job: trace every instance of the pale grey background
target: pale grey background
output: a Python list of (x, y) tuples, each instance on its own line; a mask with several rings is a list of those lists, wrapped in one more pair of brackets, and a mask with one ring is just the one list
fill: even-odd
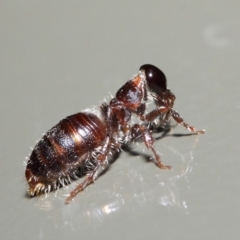
[[(239, 98), (240, 2), (236, 0), (228, 1), (191, 0), (177, 1), (77, 1), (7, 1), (1, 0), (0, 5), (0, 110), (1, 117), (0, 156), (1, 165), (0, 170), (0, 239), (188, 239), (240, 239), (240, 201), (239, 116)], [(78, 112), (87, 107), (98, 104), (106, 97), (116, 92), (138, 69), (143, 63), (151, 63), (160, 67), (167, 74), (169, 88), (177, 95), (175, 108), (184, 117), (186, 121), (199, 129), (206, 128), (206, 135), (180, 137), (168, 136), (156, 142), (156, 147), (161, 154), (164, 162), (173, 166), (171, 171), (159, 170), (153, 163), (144, 161), (144, 145), (134, 147), (142, 156), (131, 156), (124, 152), (105, 174), (83, 192), (68, 206), (64, 205), (65, 196), (70, 189), (64, 189), (45, 197), (29, 199), (25, 196), (27, 187), (25, 182), (23, 161), (42, 134), (65, 116)], [(170, 134), (188, 133), (183, 127), (177, 126)]]

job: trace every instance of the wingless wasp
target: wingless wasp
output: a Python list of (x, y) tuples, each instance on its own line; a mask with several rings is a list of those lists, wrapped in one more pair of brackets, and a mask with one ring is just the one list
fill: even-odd
[[(101, 105), (67, 117), (61, 121), (47, 132), (37, 144), (33, 150), (27, 163), (25, 174), (29, 187), (28, 192), (29, 196), (34, 196), (43, 193), (47, 193), (60, 187), (66, 185), (79, 178), (80, 171), (84, 168), (88, 170), (84, 180), (71, 192), (65, 203), (69, 203), (77, 194), (82, 191), (97, 178), (99, 172), (106, 168), (112, 155), (120, 150), (122, 146), (141, 139), (149, 150), (152, 151), (157, 166), (162, 169), (170, 169), (170, 166), (163, 165), (159, 155), (153, 146), (154, 140), (150, 128), (151, 124), (156, 124), (163, 127), (169, 120), (171, 116), (177, 123), (182, 125), (190, 131), (196, 134), (203, 134), (205, 130), (198, 130), (186, 123), (183, 119), (173, 108), (175, 97), (173, 93), (167, 87), (167, 81), (163, 72), (158, 68), (149, 64), (141, 66), (138, 74), (124, 84), (117, 92), (114, 98), (111, 99), (109, 103), (105, 102)], [(152, 99), (155, 107), (147, 113), (145, 108), (148, 98)], [(133, 114), (138, 119), (138, 123), (133, 121)]]

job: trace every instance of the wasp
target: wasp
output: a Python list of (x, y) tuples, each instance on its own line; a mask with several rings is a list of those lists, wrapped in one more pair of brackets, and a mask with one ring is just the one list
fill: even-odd
[[(163, 164), (159, 155), (154, 147), (154, 140), (150, 126), (153, 124), (160, 126), (164, 126), (172, 117), (177, 123), (182, 125), (191, 132), (197, 134), (203, 134), (206, 130), (198, 130), (186, 123), (180, 115), (173, 108), (175, 96), (167, 87), (167, 81), (163, 72), (155, 66), (149, 64), (145, 64), (140, 67), (138, 74), (134, 76), (119, 89), (116, 94), (108, 103), (104, 102), (100, 106), (91, 108), (67, 117), (62, 120), (48, 131), (36, 145), (31, 154), (26, 166), (25, 174), (29, 187), (28, 192), (29, 196), (34, 196), (50, 192), (70, 183), (79, 178), (83, 169), (88, 170), (85, 178), (68, 196), (65, 203), (69, 203), (78, 193), (82, 191), (97, 178), (100, 172), (107, 168), (111, 158), (115, 153), (120, 151), (122, 146), (137, 141), (141, 140), (152, 153), (157, 166), (162, 169), (170, 169), (171, 167)], [(150, 98), (153, 102), (154, 108), (147, 112), (147, 102)], [(134, 116), (138, 121), (133, 120)]]

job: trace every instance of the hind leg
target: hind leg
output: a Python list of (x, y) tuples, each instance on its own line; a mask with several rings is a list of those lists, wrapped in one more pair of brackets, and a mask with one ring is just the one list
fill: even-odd
[(107, 157), (110, 151), (110, 147), (111, 143), (109, 137), (108, 137), (105, 142), (105, 143), (101, 149), (101, 150), (99, 153), (98, 152), (96, 157), (97, 163), (93, 170), (90, 171), (87, 175), (83, 182), (78, 185), (77, 186), (70, 194), (68, 198), (66, 199), (65, 204), (68, 204), (77, 194), (85, 189), (89, 184), (93, 183), (99, 174), (100, 171), (99, 170), (103, 171), (108, 165)]

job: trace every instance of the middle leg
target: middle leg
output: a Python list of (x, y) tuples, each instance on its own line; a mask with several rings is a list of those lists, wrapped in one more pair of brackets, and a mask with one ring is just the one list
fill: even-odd
[(171, 169), (171, 166), (167, 166), (163, 164), (159, 155), (155, 149), (154, 146), (154, 140), (150, 131), (145, 126), (138, 124), (134, 124), (136, 125), (133, 125), (129, 133), (128, 140), (130, 142), (138, 141), (142, 138), (147, 148), (151, 150), (153, 153), (155, 158), (156, 164), (159, 168), (164, 169)]

